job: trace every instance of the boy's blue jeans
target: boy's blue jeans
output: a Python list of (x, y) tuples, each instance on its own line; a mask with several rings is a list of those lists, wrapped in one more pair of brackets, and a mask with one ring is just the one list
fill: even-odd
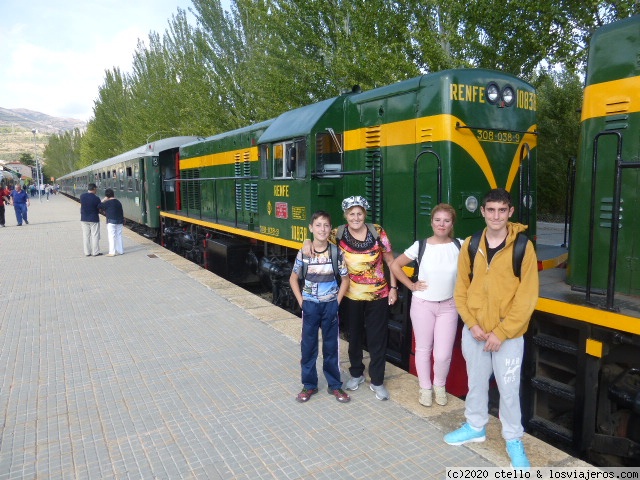
[(316, 366), (316, 362), (318, 355), (318, 331), (322, 330), (322, 337), (323, 371), (328, 385), (331, 390), (342, 388), (339, 364), (339, 339), (338, 305), (337, 301), (325, 302), (318, 303), (305, 300), (302, 307), (303, 312), (302, 321), (301, 352), (301, 379), (305, 388), (313, 389), (318, 387), (318, 378)]

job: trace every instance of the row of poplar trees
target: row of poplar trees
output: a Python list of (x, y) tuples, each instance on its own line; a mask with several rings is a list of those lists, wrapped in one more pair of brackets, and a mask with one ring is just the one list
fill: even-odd
[(57, 176), (121, 153), (158, 138), (180, 135), (196, 135), (205, 137), (275, 117), (282, 112), (334, 96), (356, 84), (366, 90), (447, 68), (473, 67), (503, 70), (531, 81), (539, 90), (539, 176), (539, 211), (557, 214), (565, 191), (567, 158), (576, 154), (581, 94), (580, 76), (585, 67), (585, 54), (590, 36), (597, 27), (640, 12), (639, 0), (360, 0), (231, 0), (231, 11), (223, 11), (219, 0), (194, 0), (188, 11), (177, 9), (163, 33), (151, 32), (147, 40), (139, 40), (129, 73), (116, 68), (106, 71), (86, 132), (69, 132), (51, 138), (45, 153), (48, 175)]

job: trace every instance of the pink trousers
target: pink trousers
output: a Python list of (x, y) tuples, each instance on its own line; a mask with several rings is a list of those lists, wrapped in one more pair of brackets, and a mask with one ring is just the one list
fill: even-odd
[(410, 312), (416, 346), (415, 361), (420, 387), (426, 389), (432, 389), (431, 372), (431, 359), (433, 354), (433, 385), (440, 386), (445, 386), (451, 362), (452, 351), (458, 324), (458, 315), (453, 298), (438, 302), (428, 301), (412, 296)]

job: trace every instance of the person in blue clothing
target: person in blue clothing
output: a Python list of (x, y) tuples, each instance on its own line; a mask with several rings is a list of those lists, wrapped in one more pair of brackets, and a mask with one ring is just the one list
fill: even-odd
[(14, 207), (15, 212), (18, 226), (22, 226), (23, 222), (29, 225), (27, 212), (30, 205), (29, 197), (26, 192), (22, 190), (22, 186), (18, 183), (17, 183), (14, 190), (11, 191), (10, 195), (11, 199), (11, 203)]
[(123, 250), (122, 233), (124, 221), (123, 207), (120, 201), (114, 197), (114, 190), (108, 187), (105, 191), (105, 197), (102, 202), (98, 205), (98, 209), (104, 211), (107, 222), (107, 228), (109, 247), (108, 257), (112, 257), (124, 254)]
[(95, 183), (89, 183), (87, 192), (81, 194), (80, 198), (81, 210), (81, 223), (83, 235), (83, 247), (85, 256), (101, 256), (99, 245), (100, 233), (100, 223), (98, 206), (101, 202), (99, 197), (96, 194), (97, 187)]
[[(350, 397), (342, 388), (339, 364), (339, 332), (338, 307), (349, 286), (349, 280), (347, 268), (339, 248), (329, 244), (328, 238), (332, 231), (330, 214), (323, 211), (317, 211), (312, 215), (309, 230), (313, 234), (312, 247), (314, 254), (311, 258), (303, 255), (302, 250), (298, 252), (290, 279), (291, 288), (302, 310), (301, 359), (301, 376), (303, 387), (296, 400), (302, 403), (307, 402), (318, 390), (318, 376), (316, 366), (318, 351), (318, 330), (322, 331), (323, 370), (328, 386), (328, 393), (334, 395), (338, 402), (345, 403), (350, 401)], [(304, 285), (301, 292), (299, 281), (304, 277)], [(304, 276), (304, 262), (308, 265)], [(337, 266), (338, 272), (334, 272), (334, 262)], [(337, 279), (338, 274), (341, 279), (339, 286)], [(332, 252), (337, 261), (332, 258)]]

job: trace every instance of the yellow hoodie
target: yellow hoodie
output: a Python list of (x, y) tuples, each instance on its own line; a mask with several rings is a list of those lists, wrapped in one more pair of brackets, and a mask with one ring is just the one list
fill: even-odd
[(539, 283), (536, 254), (532, 243), (528, 241), (522, 265), (520, 279), (513, 274), (513, 247), (517, 234), (528, 229), (525, 225), (510, 222), (506, 225), (508, 230), (505, 247), (495, 253), (490, 264), (487, 264), (486, 241), (485, 243), (486, 228), (482, 235), (479, 247), (474, 260), (473, 280), (469, 280), (470, 261), (468, 253), (469, 237), (465, 240), (459, 256), (457, 278), (454, 296), (457, 309), (467, 328), (479, 325), (486, 333), (492, 332), (502, 341), (522, 336), (526, 331), (538, 298)]

